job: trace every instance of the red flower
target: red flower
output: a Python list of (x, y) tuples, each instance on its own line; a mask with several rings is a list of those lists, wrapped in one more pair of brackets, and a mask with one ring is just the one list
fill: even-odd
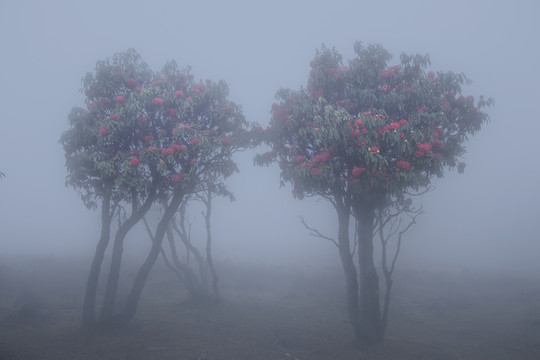
[(311, 168), (310, 171), (312, 175), (316, 176), (320, 176), (322, 173), (320, 169), (316, 168)]
[(108, 134), (109, 132), (108, 128), (105, 126), (100, 126), (99, 131), (99, 136), (104, 136)]
[(398, 122), (400, 126), (402, 126), (408, 124), (408, 121), (404, 119), (403, 119)]
[(158, 150), (156, 147), (152, 147), (152, 146), (148, 148), (149, 153), (150, 152), (153, 152)]
[(127, 102), (127, 98), (126, 100), (123, 96), (117, 96), (116, 99), (116, 104), (120, 104), (120, 105), (125, 103)]
[(161, 152), (163, 157), (165, 157), (169, 155), (172, 155), (174, 153), (174, 149), (170, 148), (166, 149), (162, 149)]
[(378, 147), (372, 147), (368, 148), (368, 152), (369, 151), (373, 153), (379, 153), (380, 151)]
[(367, 169), (363, 168), (354, 167), (352, 170), (352, 174), (353, 176), (357, 176), (357, 177), (361, 175), (361, 174)]
[(224, 145), (229, 145), (230, 143), (230, 139), (227, 137), (225, 137), (221, 139), (221, 143)]
[(400, 67), (398, 64), (397, 66), (393, 66), (389, 67), (380, 73), (380, 77), (383, 78), (388, 78), (393, 76), (395, 74), (393, 73), (399, 72), (400, 68)]
[(144, 137), (144, 141), (149, 142), (153, 140), (153, 136), (151, 135), (146, 136)]
[(139, 117), (138, 119), (140, 123), (144, 125), (145, 124), (147, 123), (149, 119), (147, 118), (149, 117)]
[(133, 88), (136, 86), (136, 80), (133, 78), (129, 78), (128, 80), (127, 78), (126, 84), (128, 87)]
[(301, 155), (299, 155), (294, 158), (293, 157), (292, 163), (297, 164), (301, 163), (305, 161), (305, 157)]
[(173, 182), (177, 183), (181, 181), (185, 176), (185, 174), (181, 172), (180, 172), (176, 174), (171, 178)]
[(205, 87), (205, 85), (201, 83), (202, 84), (198, 84), (193, 87), (191, 91), (192, 93), (196, 94), (201, 92), (204, 91)]
[(435, 148), (441, 149), (443, 146), (442, 142), (438, 139), (434, 139), (432, 143), (432, 146)]
[(416, 151), (415, 153), (415, 157), (418, 158), (423, 158), (425, 154), (425, 153), (420, 151)]
[(396, 166), (404, 170), (409, 170), (411, 168), (411, 164), (409, 162), (402, 160), (401, 160), (397, 162)]
[(178, 90), (176, 91), (175, 91), (174, 95), (176, 96), (174, 97), (180, 98), (184, 96), (184, 95), (183, 91), (179, 90)]
[(184, 150), (185, 147), (182, 145), (177, 144), (173, 144), (169, 147), (169, 151), (170, 149), (172, 154), (173, 152), (177, 151), (181, 151)]
[(425, 153), (430, 153), (432, 148), (432, 144), (430, 143), (423, 143), (421, 144), (417, 144), (417, 147), (418, 151)]
[(361, 127), (363, 124), (361, 119), (358, 119), (357, 122), (357, 126)]
[(189, 143), (191, 145), (196, 145), (198, 143), (198, 139), (196, 138), (192, 138)]
[(156, 97), (154, 100), (154, 105), (158, 106), (162, 106), (163, 104), (163, 99)]
[(116, 121), (119, 121), (119, 119), (118, 115), (111, 115), (110, 114), (109, 119)]
[(133, 156), (130, 160), (130, 165), (134, 167), (139, 165), (139, 163), (140, 163), (138, 158), (134, 157)]

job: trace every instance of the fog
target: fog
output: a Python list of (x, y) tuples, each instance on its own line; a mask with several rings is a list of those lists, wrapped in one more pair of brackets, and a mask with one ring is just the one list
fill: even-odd
[[(173, 58), (182, 66), (191, 65), (196, 78), (226, 81), (231, 89), (230, 99), (242, 105), (247, 120), (267, 126), (275, 93), (281, 87), (296, 89), (306, 84), (312, 57), (322, 44), (335, 48), (347, 59), (352, 58), (354, 41), (383, 44), (398, 62), (400, 52), (430, 54), (433, 69), (463, 72), (474, 81), (465, 90), (466, 94), (493, 96), (496, 106), (488, 110), (492, 121), (467, 143), (466, 170), (462, 175), (450, 172), (435, 183), (435, 190), (415, 200), (426, 212), (406, 236), (399, 265), (440, 269), (524, 272), (540, 272), (540, 234), (538, 228), (540, 198), (537, 135), (540, 130), (537, 114), (540, 53), (538, 42), (540, 3), (536, 1), (505, 2), (501, 1), (386, 1), (382, 2), (350, 1), (315, 2), (311, 1), (150, 1), (24, 1), (0, 2), (0, 120), (1, 124), (0, 169), (7, 176), (0, 180), (0, 255), (4, 256), (77, 256), (91, 258), (100, 230), (99, 212), (87, 210), (74, 190), (65, 188), (64, 154), (58, 140), (67, 127), (67, 114), (73, 106), (82, 106), (81, 77), (92, 70), (96, 62), (133, 46), (154, 71)], [(311, 236), (298, 219), (299, 214), (326, 235), (335, 236), (337, 229), (336, 215), (325, 201), (314, 199), (294, 200), (289, 187), (280, 188), (278, 167), (260, 168), (253, 166), (254, 151), (248, 151), (236, 157), (241, 171), (228, 180), (237, 202), (217, 201), (213, 210), (214, 254), (217, 259), (270, 264), (337, 264), (337, 251), (331, 243)], [(127, 238), (126, 249), (134, 253), (145, 248), (149, 241), (141, 227)], [(194, 220), (201, 220), (198, 210), (193, 212)]]

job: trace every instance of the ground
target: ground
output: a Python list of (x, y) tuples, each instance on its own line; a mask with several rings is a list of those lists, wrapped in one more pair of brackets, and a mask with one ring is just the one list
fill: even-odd
[[(286, 359), (310, 360), (327, 359), (435, 359), (439, 360), (462, 359), (540, 359), (540, 279), (522, 277), (499, 273), (462, 272), (441, 272), (413, 269), (401, 269), (396, 276), (387, 335), (383, 345), (369, 350), (359, 348), (352, 340), (352, 330), (346, 316), (343, 280), (339, 266), (316, 267), (268, 266), (219, 262), (223, 299), (218, 305), (204, 306), (192, 303), (185, 292), (162, 264), (157, 265), (146, 287), (135, 320), (125, 328), (84, 330), (80, 328), (81, 304), (89, 261), (52, 258), (32, 259), (17, 258), (0, 260), (0, 359), (80, 360), (85, 359), (155, 360)], [(128, 284), (136, 271), (134, 267), (122, 275), (123, 282)]]

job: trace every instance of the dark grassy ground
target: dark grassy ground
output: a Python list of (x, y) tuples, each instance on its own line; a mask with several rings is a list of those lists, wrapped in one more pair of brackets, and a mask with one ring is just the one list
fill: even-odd
[[(352, 332), (345, 313), (343, 285), (339, 268), (304, 269), (221, 263), (223, 300), (219, 305), (201, 306), (191, 303), (172, 275), (158, 265), (145, 289), (136, 319), (124, 329), (84, 331), (80, 329), (80, 310), (88, 262), (51, 259), (4, 259), (0, 264), (0, 360), (15, 359), (122, 359), (194, 359), (424, 359), (540, 359), (540, 281), (496, 274), (452, 273), (404, 270), (397, 274), (387, 336), (383, 345), (369, 351), (358, 349), (352, 341)], [(128, 284), (134, 270), (123, 273), (122, 280)]]

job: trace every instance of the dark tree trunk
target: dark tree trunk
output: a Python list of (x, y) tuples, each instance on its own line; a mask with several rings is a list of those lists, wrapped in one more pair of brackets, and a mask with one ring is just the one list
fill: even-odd
[(346, 285), (346, 296), (348, 315), (356, 338), (359, 339), (360, 335), (360, 323), (358, 291), (358, 284), (356, 268), (353, 261), (353, 256), (351, 252), (349, 234), (350, 208), (342, 203), (337, 202), (336, 205), (339, 225), (338, 230), (338, 238), (339, 252), (344, 272)]
[(355, 208), (355, 217), (357, 218), (358, 250), (360, 285), (360, 341), (369, 344), (373, 344), (382, 341), (383, 328), (381, 318), (379, 291), (379, 281), (377, 272), (374, 264), (373, 251), (373, 237), (375, 213), (375, 209), (367, 206)]
[(82, 318), (83, 327), (91, 325), (95, 322), (95, 311), (96, 295), (99, 276), (104, 257), (105, 252), (110, 240), (111, 216), (111, 189), (107, 188), (104, 195), (102, 203), (101, 220), (101, 234), (90, 269), (88, 277), (83, 305)]
[[(218, 275), (214, 267), (212, 255), (212, 247), (211, 224), (211, 217), (212, 195), (210, 191), (208, 191), (208, 197), (205, 203), (206, 207), (206, 213), (204, 213), (205, 223), (207, 236), (206, 251), (206, 259), (211, 276), (212, 280), (212, 293), (215, 300), (219, 300), (220, 296), (219, 289), (219, 280)], [(200, 275), (203, 276), (203, 274)]]
[(128, 232), (143, 218), (150, 208), (154, 200), (154, 196), (149, 196), (143, 205), (140, 208), (134, 207), (131, 215), (119, 228), (116, 233), (113, 248), (108, 278), (100, 316), (102, 320), (106, 321), (113, 316), (120, 273), (123, 250), (123, 244)]
[(131, 291), (127, 299), (124, 311), (122, 317), (122, 322), (128, 322), (132, 320), (136, 313), (138, 302), (148, 276), (161, 250), (161, 245), (170, 223), (170, 221), (174, 215), (182, 201), (183, 197), (183, 193), (175, 193), (172, 198), (162, 218), (158, 224), (151, 249), (145, 261), (139, 270), (136, 277)]
[(171, 256), (173, 260), (175, 267), (175, 272), (181, 274), (182, 282), (186, 288), (189, 292), (192, 298), (196, 302), (198, 302), (205, 299), (207, 296), (193, 271), (188, 264), (182, 264), (178, 256), (171, 226), (169, 226), (166, 231), (167, 240), (168, 240), (171, 251)]

